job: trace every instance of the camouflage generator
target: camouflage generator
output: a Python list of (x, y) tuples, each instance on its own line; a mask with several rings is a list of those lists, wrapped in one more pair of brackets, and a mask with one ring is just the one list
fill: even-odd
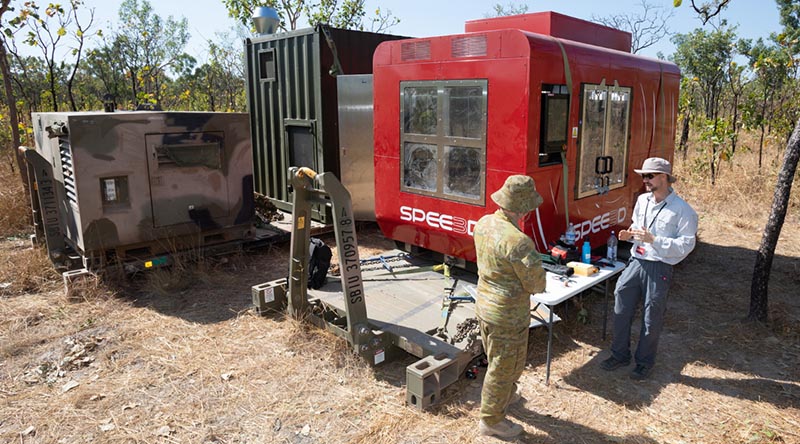
[(34, 188), (32, 204), (37, 241), (44, 239), (51, 259), (58, 268), (83, 268), (97, 271), (110, 265), (122, 265), (127, 272), (168, 264), (179, 254), (206, 254), (240, 248), (243, 240), (253, 237), (253, 206), (252, 153), (248, 115), (244, 113), (132, 111), (128, 112), (74, 112), (32, 113), (35, 148), (23, 148)]

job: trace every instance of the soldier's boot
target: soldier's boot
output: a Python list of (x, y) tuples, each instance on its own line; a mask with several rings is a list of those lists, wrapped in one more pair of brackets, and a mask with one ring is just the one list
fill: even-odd
[(511, 395), (506, 405), (506, 407), (507, 407), (514, 404), (518, 402), (522, 399), (522, 394), (521, 396), (520, 390), (517, 384), (515, 382), (514, 387), (514, 391)]
[(517, 436), (523, 432), (523, 427), (506, 419), (504, 419), (496, 424), (491, 426), (486, 424), (483, 420), (480, 420), (479, 429), (480, 434), (486, 436), (495, 436), (503, 438), (509, 438)]

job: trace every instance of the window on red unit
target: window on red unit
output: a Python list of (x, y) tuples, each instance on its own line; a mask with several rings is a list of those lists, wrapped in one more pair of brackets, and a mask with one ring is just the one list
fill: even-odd
[(567, 85), (559, 85), (543, 84), (541, 90), (541, 108), (539, 166), (561, 163), (561, 153), (567, 143), (569, 100), (569, 93)]
[(625, 183), (625, 166), (628, 153), (628, 142), (630, 138), (630, 126), (631, 88), (627, 87), (585, 84), (583, 88), (582, 100), (578, 171), (578, 198), (586, 197), (618, 188), (623, 187)]
[(401, 159), (402, 163), (401, 186), (402, 191), (483, 205), (485, 200), (486, 117), (488, 81), (482, 79), (472, 80), (423, 81), (401, 82)]

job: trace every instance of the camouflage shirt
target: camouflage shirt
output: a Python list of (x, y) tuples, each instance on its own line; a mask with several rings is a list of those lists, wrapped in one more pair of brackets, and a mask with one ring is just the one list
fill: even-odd
[(476, 311), (480, 319), (491, 324), (521, 328), (530, 324), (530, 295), (544, 291), (545, 287), (545, 275), (539, 256), (531, 239), (517, 228), (501, 209), (494, 213), (481, 218), (475, 227), (474, 238), (476, 248), (479, 279), (478, 286), (479, 295), (476, 305)]

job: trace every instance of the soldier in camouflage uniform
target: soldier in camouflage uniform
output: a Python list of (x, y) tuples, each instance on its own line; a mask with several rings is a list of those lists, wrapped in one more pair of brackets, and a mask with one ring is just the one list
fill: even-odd
[(480, 325), (482, 339), (488, 362), (488, 367), (482, 389), (479, 431), (483, 435), (495, 435), (506, 438), (516, 436), (523, 431), (523, 427), (505, 419), (506, 407), (522, 398), (517, 392), (516, 385), (525, 365), (530, 317), (530, 294), (542, 292), (545, 288), (545, 274), (533, 242), (518, 226), (518, 221), (541, 204), (542, 198), (536, 190), (533, 179), (527, 176), (515, 175), (509, 177), (501, 189), (492, 194), (492, 199), (501, 207), (495, 213), (482, 217), (477, 224), (474, 233), (479, 277), (476, 310)]

